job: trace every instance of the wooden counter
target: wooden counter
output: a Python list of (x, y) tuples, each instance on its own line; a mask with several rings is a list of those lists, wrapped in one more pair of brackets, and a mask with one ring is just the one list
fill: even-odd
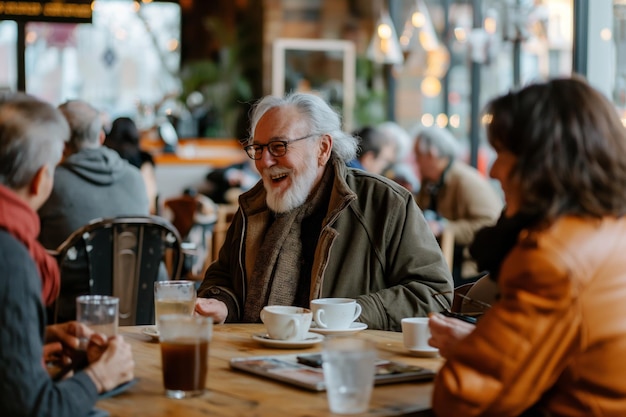
[[(300, 417), (312, 417), (331, 416), (325, 392), (315, 393), (264, 378), (229, 369), (229, 361), (231, 357), (311, 352), (320, 351), (320, 345), (311, 348), (294, 350), (265, 348), (250, 337), (264, 329), (261, 324), (229, 324), (214, 326), (213, 339), (210, 346), (208, 393), (195, 398), (179, 400), (165, 398), (162, 382), (160, 345), (141, 333), (142, 326), (120, 328), (120, 332), (132, 346), (136, 364), (135, 375), (140, 381), (124, 393), (112, 398), (99, 401), (95, 407), (108, 411), (112, 417), (146, 417), (173, 416), (196, 417), (216, 416), (227, 417), (277, 417), (281, 416)], [(378, 386), (374, 387), (369, 410), (359, 416), (431, 416), (430, 407), (432, 382), (413, 382)], [(443, 364), (441, 358), (419, 358), (407, 355), (402, 346), (402, 333), (365, 330), (356, 336), (373, 340), (379, 350), (379, 356), (436, 370)]]
[(203, 138), (201, 139), (181, 139), (174, 153), (164, 153), (163, 148), (163, 142), (155, 139), (142, 139), (141, 144), (142, 149), (152, 154), (156, 164), (155, 172), (159, 197), (161, 202), (181, 195), (184, 189), (188, 188), (203, 189), (205, 177), (211, 170), (242, 162), (248, 159), (241, 145), (237, 139), (219, 139)]
[(163, 150), (163, 143), (159, 140), (144, 139), (141, 143), (142, 148), (153, 155), (156, 165), (175, 165), (179, 164), (186, 165), (192, 164), (201, 165), (214, 168), (220, 168), (233, 164), (243, 162), (247, 157), (244, 152), (241, 145), (237, 139), (213, 139), (209, 138), (201, 139), (193, 139), (189, 138), (180, 140), (175, 152), (166, 154)]

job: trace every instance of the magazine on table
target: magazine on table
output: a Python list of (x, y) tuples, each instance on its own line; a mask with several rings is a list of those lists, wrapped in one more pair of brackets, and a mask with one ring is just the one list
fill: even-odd
[[(325, 386), (320, 354), (288, 354), (286, 355), (269, 355), (249, 357), (235, 357), (230, 360), (231, 368), (269, 378), (313, 391), (325, 391)], [(375, 385), (403, 382), (431, 380), (435, 375), (434, 371), (421, 367), (393, 361), (378, 359), (376, 363)]]

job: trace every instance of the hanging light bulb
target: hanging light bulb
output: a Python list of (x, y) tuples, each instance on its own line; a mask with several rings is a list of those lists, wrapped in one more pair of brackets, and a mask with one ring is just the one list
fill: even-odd
[(403, 34), (403, 47), (406, 57), (405, 70), (412, 74), (417, 76), (442, 78), (448, 70), (450, 58), (449, 52), (445, 46), (439, 40), (427, 7), (423, 0), (416, 0), (415, 7), (413, 11), (407, 20)]
[(412, 13), (411, 17), (411, 21), (412, 25), (416, 28), (422, 28), (426, 23), (426, 18), (424, 14), (418, 9), (417, 9)]
[(381, 10), (381, 14), (376, 26), (374, 34), (367, 50), (367, 54), (368, 58), (378, 63), (395, 64), (401, 64), (404, 59), (398, 38), (391, 18), (386, 10)]

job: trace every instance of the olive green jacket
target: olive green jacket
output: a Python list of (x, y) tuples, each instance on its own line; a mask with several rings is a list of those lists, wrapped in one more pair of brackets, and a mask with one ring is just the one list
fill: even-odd
[[(310, 299), (325, 297), (354, 297), (362, 307), (362, 313), (359, 320), (373, 329), (400, 330), (402, 317), (423, 316), (442, 309), (432, 297), (432, 293), (452, 291), (452, 279), (439, 247), (412, 195), (404, 188), (385, 178), (357, 170), (347, 168), (344, 163), (334, 161), (335, 176), (328, 211), (320, 232), (311, 275)], [(255, 257), (271, 214), (265, 202), (266, 193), (260, 181), (256, 186), (239, 198), (240, 207), (233, 220), (218, 258), (208, 269), (198, 292), (199, 297), (216, 298), (225, 302), (229, 310), (227, 322), (240, 321), (247, 291), (255, 262)]]

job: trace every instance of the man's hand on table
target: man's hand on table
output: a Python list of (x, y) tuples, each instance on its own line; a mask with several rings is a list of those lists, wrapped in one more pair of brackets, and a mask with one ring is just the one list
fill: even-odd
[(212, 317), (215, 324), (223, 324), (228, 316), (228, 309), (225, 303), (221, 301), (216, 299), (206, 298), (198, 298), (196, 301), (195, 312), (200, 315), (205, 316)]

